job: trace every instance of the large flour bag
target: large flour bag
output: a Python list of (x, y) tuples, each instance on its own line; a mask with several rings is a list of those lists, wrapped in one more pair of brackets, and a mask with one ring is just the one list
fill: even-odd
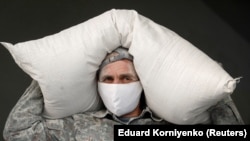
[(121, 45), (129, 49), (129, 51), (134, 57), (134, 64), (144, 89), (147, 105), (156, 115), (174, 124), (195, 124), (206, 123), (209, 118), (209, 114), (206, 110), (233, 92), (236, 87), (237, 80), (233, 78), (215, 61), (203, 52), (186, 40), (166, 27), (162, 26), (132, 10), (120, 9), (113, 9), (104, 13), (78, 25), (71, 27), (60, 32), (40, 39), (14, 44), (3, 42), (2, 43), (10, 52), (18, 65), (28, 74), (39, 83), (45, 99), (45, 116), (51, 118), (58, 118), (67, 116), (75, 113), (93, 110), (97, 110), (101, 103), (96, 87), (95, 75), (98, 68), (107, 53), (112, 51)]

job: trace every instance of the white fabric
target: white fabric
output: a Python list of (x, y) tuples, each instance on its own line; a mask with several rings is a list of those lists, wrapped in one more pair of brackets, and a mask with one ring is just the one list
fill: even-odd
[(137, 82), (133, 82), (124, 84), (112, 84), (100, 82), (98, 82), (98, 91), (107, 109), (113, 113), (118, 116), (118, 117), (131, 112), (136, 108), (139, 103), (140, 97), (141, 97), (142, 87), (140, 82), (139, 81), (135, 81)]
[(23, 42), (13, 45), (9, 43), (2, 43), (10, 52), (18, 65), (35, 80), (37, 80), (40, 86), (44, 96), (44, 116), (48, 118), (61, 118), (75, 113), (94, 110), (98, 109), (100, 105), (100, 99), (96, 91), (95, 73), (107, 52), (114, 49), (120, 45), (120, 40), (119, 35), (115, 28), (110, 12), (108, 12), (87, 21), (64, 30), (59, 33), (45, 37), (40, 39)]
[(177, 124), (192, 124), (207, 123), (209, 119), (209, 114), (205, 111), (213, 105), (226, 96), (232, 94), (236, 86), (236, 79), (233, 79), (219, 64), (193, 45), (172, 31), (142, 16), (136, 15), (135, 22), (133, 25), (133, 37), (129, 51), (134, 57), (134, 65), (144, 89), (147, 103), (150, 108), (159, 116), (170, 122)]
[(21, 43), (14, 45), (7, 43), (2, 43), (10, 52), (19, 66), (34, 79), (38, 81), (45, 98), (45, 115), (52, 117), (63, 117), (78, 112), (95, 109), (98, 104), (98, 98), (96, 90), (95, 73), (106, 53), (111, 51), (120, 45), (129, 48), (130, 53), (134, 56), (134, 64), (145, 92), (146, 102), (153, 112), (159, 116), (170, 122), (178, 124), (193, 124), (207, 122), (208, 116), (206, 110), (224, 97), (231, 94), (235, 90), (236, 82), (227, 72), (208, 56), (193, 45), (172, 31), (156, 23), (132, 10), (115, 10), (113, 9), (85, 22), (53, 35), (40, 39)]

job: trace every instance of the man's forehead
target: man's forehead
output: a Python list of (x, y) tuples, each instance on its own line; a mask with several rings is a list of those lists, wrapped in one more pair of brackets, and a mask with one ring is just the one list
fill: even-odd
[(105, 75), (120, 74), (135, 74), (134, 67), (133, 68), (133, 63), (131, 61), (124, 59), (125, 60), (120, 60), (109, 64), (103, 67), (101, 71), (101, 75)]

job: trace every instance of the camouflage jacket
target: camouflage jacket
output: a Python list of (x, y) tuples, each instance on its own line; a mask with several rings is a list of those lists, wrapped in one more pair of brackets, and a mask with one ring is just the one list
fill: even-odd
[[(167, 122), (154, 116), (150, 109), (146, 107), (142, 112), (140, 116), (129, 120), (125, 122), (121, 120), (112, 114), (105, 110), (94, 112), (89, 112), (76, 114), (71, 116), (60, 119), (47, 119), (42, 117), (43, 105), (43, 97), (39, 86), (34, 80), (31, 85), (30, 85), (12, 110), (6, 122), (3, 134), (5, 141), (28, 141), (32, 140), (41, 141), (52, 141), (56, 140), (65, 141), (76, 141), (74, 140), (83, 141), (87, 140), (104, 141), (112, 141), (114, 135), (113, 126), (120, 124), (134, 124), (138, 125), (157, 124), (171, 124)], [(243, 123), (240, 116), (231, 99), (226, 99), (221, 102), (214, 107), (210, 110), (211, 114), (211, 120), (212, 124), (241, 124)]]

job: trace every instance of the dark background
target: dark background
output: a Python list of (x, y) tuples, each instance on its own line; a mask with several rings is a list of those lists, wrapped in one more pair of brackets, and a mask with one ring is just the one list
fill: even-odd
[[(249, 44), (250, 38), (250, 14), (249, 5), (246, 0), (155, 0), (73, 0), (56, 0), (52, 1), (40, 0), (0, 0), (0, 41), (15, 43), (39, 38), (56, 33), (64, 29), (85, 21), (104, 12), (113, 8), (120, 9), (134, 9), (141, 14), (166, 27), (169, 28), (188, 40), (215, 60), (222, 63), (226, 71), (233, 77), (243, 77), (232, 95), (234, 101), (242, 117), (246, 124), (250, 124), (250, 113), (249, 106), (250, 96), (249, 75), (250, 69), (249, 58), (250, 48)], [(20, 69), (15, 63), (9, 52), (0, 44), (0, 113), (0, 132), (2, 132), (7, 116), (22, 94), (31, 82), (31, 78)]]

